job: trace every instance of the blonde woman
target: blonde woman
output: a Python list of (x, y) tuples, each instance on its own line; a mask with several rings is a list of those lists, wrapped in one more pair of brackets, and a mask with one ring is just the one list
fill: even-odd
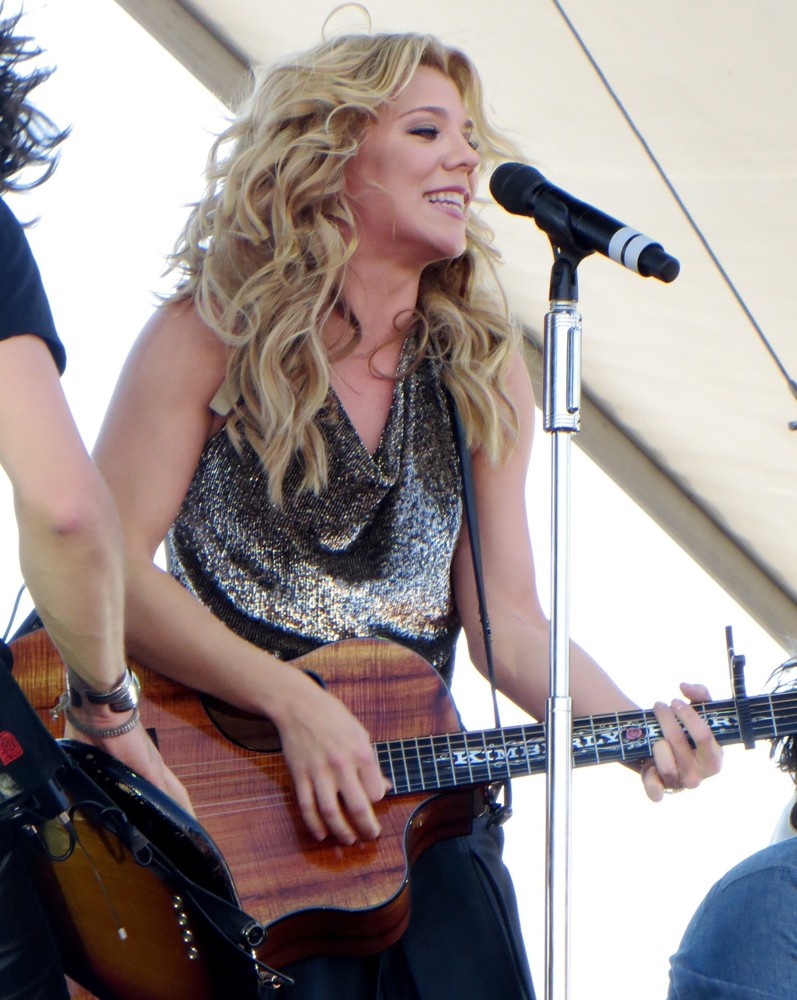
[[(146, 326), (124, 370), (95, 454), (119, 505), (129, 560), (128, 640), (132, 653), (161, 672), (276, 722), (303, 821), (314, 838), (367, 842), (381, 834), (374, 808), (388, 788), (363, 725), (331, 693), (283, 662), (339, 638), (380, 636), (413, 647), (450, 681), (455, 641), (462, 625), (476, 668), (486, 670), (469, 546), (463, 526), (460, 475), (444, 391), (449, 390), (461, 412), (472, 451), (498, 688), (538, 718), (547, 696), (548, 624), (537, 597), (523, 498), (535, 410), (517, 336), (492, 277), (489, 235), (472, 210), (479, 173), (509, 150), (484, 116), (479, 79), (468, 57), (430, 37), (410, 34), (340, 37), (255, 76), (252, 94), (213, 149), (205, 196), (192, 212), (175, 256), (181, 277), (176, 292)], [(510, 884), (500, 860), (501, 833), (479, 820), (471, 837), (445, 840), (425, 852), (414, 872), (411, 921), (398, 945), (368, 959), (312, 958), (287, 968), (298, 982), (289, 995), (299, 998), (525, 998), (533, 996)], [(650, 797), (660, 798), (665, 787), (695, 786), (719, 767), (720, 751), (691, 707), (680, 700), (658, 711), (665, 735), (642, 777)], [(582, 714), (634, 707), (585, 652), (573, 647), (572, 678), (575, 707)], [(168, 534), (172, 573), (157, 570), (152, 554)], [(676, 720), (684, 722), (698, 749), (691, 750)]]

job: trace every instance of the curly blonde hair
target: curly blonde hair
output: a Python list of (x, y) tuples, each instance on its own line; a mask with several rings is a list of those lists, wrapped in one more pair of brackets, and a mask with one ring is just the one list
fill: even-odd
[[(344, 188), (345, 164), (358, 153), (369, 123), (409, 83), (419, 65), (438, 69), (454, 82), (472, 119), (484, 165), (516, 152), (490, 124), (483, 109), (481, 82), (469, 58), (433, 37), (414, 33), (340, 36), (266, 70), (255, 70), (252, 92), (210, 151), (205, 195), (193, 209), (172, 259), (182, 276), (173, 298), (193, 298), (202, 317), (231, 348), (226, 377), (227, 396), (235, 402), (226, 429), (239, 449), (243, 436), (259, 455), (268, 473), (271, 499), (279, 504), (286, 470), (297, 455), (304, 465), (302, 487), (320, 492), (327, 481), (327, 457), (317, 418), (327, 407), (330, 389), (330, 363), (323, 336), (324, 325), (336, 309), (350, 315), (341, 296), (344, 272), (357, 244), (355, 219)], [(416, 361), (431, 356), (441, 363), (444, 381), (461, 411), (469, 442), (497, 460), (517, 433), (517, 417), (504, 389), (506, 373), (520, 339), (495, 276), (491, 231), (472, 212), (467, 227), (467, 249), (460, 257), (432, 264), (422, 274), (414, 319), (418, 345)], [(483, 279), (491, 275), (493, 288), (489, 293)]]

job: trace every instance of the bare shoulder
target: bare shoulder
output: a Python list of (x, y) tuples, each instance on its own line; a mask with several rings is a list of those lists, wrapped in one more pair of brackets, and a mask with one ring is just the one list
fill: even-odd
[(126, 361), (96, 443), (94, 457), (113, 494), (129, 543), (145, 539), (148, 558), (166, 534), (189, 484), (204, 445), (216, 427), (209, 403), (225, 377), (226, 349), (189, 303), (181, 302), (160, 307), (145, 325)]
[(111, 452), (133, 447), (138, 439), (144, 449), (146, 442), (161, 441), (175, 435), (192, 453), (197, 451), (215, 428), (209, 404), (225, 377), (227, 348), (201, 318), (191, 302), (177, 302), (164, 305), (156, 310), (139, 335), (124, 365), (98, 440), (95, 455), (100, 462), (112, 462)]
[(144, 327), (131, 352), (129, 363), (133, 366), (144, 365), (151, 374), (153, 368), (165, 369), (164, 374), (172, 381), (176, 377), (194, 382), (215, 384), (214, 393), (224, 376), (228, 349), (215, 333), (202, 319), (193, 303), (188, 300), (162, 305), (152, 316)]

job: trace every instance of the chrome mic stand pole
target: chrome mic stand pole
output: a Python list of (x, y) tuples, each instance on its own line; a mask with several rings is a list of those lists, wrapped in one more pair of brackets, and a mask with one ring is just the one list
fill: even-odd
[(490, 189), (497, 202), (511, 213), (535, 218), (536, 226), (548, 235), (556, 258), (551, 272), (550, 309), (545, 318), (544, 366), (544, 428), (554, 435), (552, 453), (552, 603), (549, 650), (550, 688), (546, 711), (547, 758), (546, 979), (546, 1000), (569, 1000), (569, 881), (571, 826), (572, 726), (572, 704), (570, 696), (569, 647), (570, 435), (579, 429), (581, 346), (581, 318), (577, 309), (578, 302), (576, 269), (583, 258), (597, 251), (639, 274), (670, 283), (678, 275), (680, 266), (660, 244), (549, 184), (534, 168), (516, 163), (499, 166), (490, 179)]
[(549, 652), (550, 686), (546, 712), (547, 756), (546, 761), (547, 795), (546, 935), (546, 1000), (569, 1000), (569, 918), (572, 770), (572, 703), (569, 690), (569, 616), (571, 435), (579, 430), (581, 369), (581, 317), (578, 311), (578, 290), (576, 268), (584, 255), (569, 254), (554, 246), (555, 258), (551, 273), (550, 309), (545, 318), (543, 414), (545, 431), (552, 433), (551, 536), (551, 617)]

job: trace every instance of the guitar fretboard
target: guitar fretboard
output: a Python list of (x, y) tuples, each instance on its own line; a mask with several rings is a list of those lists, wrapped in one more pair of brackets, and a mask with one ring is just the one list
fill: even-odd
[[(382, 770), (392, 781), (394, 794), (485, 784), (544, 771), (547, 763), (546, 727), (542, 722), (500, 729), (455, 733), (381, 742), (375, 746)], [(631, 711), (576, 719), (573, 724), (572, 750), (574, 767), (646, 758), (652, 754), (652, 745), (662, 735), (653, 711)], [(750, 719), (740, 724), (740, 712), (735, 700), (711, 702), (695, 706), (721, 745), (780, 737), (797, 732), (797, 694), (785, 693), (748, 698)]]

